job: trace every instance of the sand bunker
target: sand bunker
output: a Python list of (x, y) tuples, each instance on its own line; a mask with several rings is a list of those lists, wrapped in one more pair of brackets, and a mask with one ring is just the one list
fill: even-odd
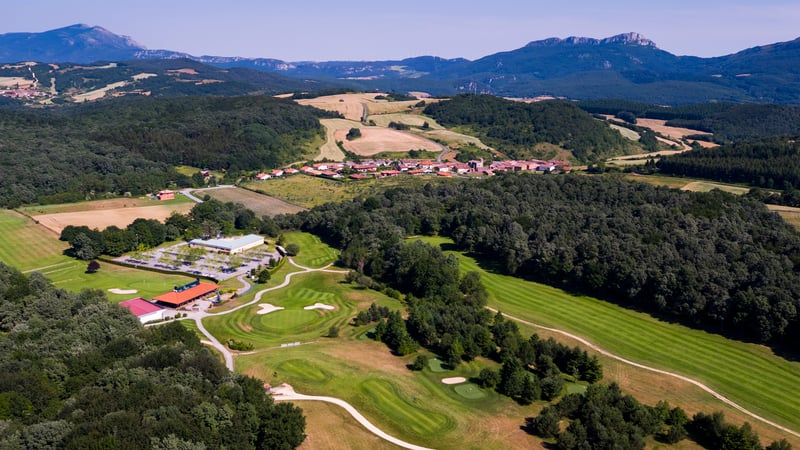
[(314, 303), (316, 304), (304, 307), (305, 310), (321, 309), (330, 310), (334, 310), (335, 308), (334, 306), (321, 303)]
[(281, 310), (285, 309), (284, 308), (267, 303), (265, 304), (259, 304), (260, 309), (257, 313), (257, 314), (262, 315)]
[(129, 294), (136, 294), (138, 291), (135, 289), (127, 289), (111, 288), (107, 290), (114, 294), (122, 294), (124, 295)]
[(467, 381), (465, 377), (452, 377), (448, 378), (445, 378), (440, 381), (445, 384), (450, 385), (463, 383)]

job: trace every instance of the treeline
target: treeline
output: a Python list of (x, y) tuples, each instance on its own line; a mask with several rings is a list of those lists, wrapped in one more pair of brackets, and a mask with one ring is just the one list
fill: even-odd
[[(525, 429), (529, 432), (544, 438), (556, 438), (556, 447), (561, 450), (592, 448), (642, 449), (646, 447), (645, 437), (652, 436), (658, 441), (667, 444), (675, 444), (688, 437), (707, 449), (718, 450), (726, 449), (759, 450), (763, 448), (755, 431), (746, 423), (739, 427), (725, 422), (723, 414), (719, 412), (709, 415), (698, 413), (691, 420), (680, 407), (671, 408), (667, 402), (662, 401), (653, 406), (643, 405), (630, 395), (623, 395), (616, 382), (608, 386), (594, 385), (588, 387), (585, 393), (568, 394), (561, 399), (558, 404), (545, 407), (538, 416), (527, 418)], [(790, 450), (791, 446), (785, 439), (770, 443), (766, 450)], [(560, 423), (563, 417), (570, 421), (568, 426), (562, 429)]]
[(595, 114), (617, 115), (621, 112), (631, 114), (635, 117), (666, 120), (668, 126), (683, 127), (713, 134), (711, 138), (714, 142), (723, 144), (741, 141), (796, 134), (800, 126), (800, 107), (787, 105), (763, 104), (707, 103), (670, 107), (617, 99), (608, 100), (590, 100), (577, 102), (578, 106), (588, 112)]
[(423, 111), (443, 125), (467, 127), (481, 138), (488, 145), (499, 149), (513, 159), (548, 158), (555, 156), (545, 143), (557, 146), (570, 150), (575, 160), (582, 163), (593, 162), (608, 156), (624, 154), (633, 148), (631, 143), (606, 125), (593, 119), (591, 115), (569, 102), (557, 101), (526, 103), (512, 101), (489, 95), (459, 95), (449, 100), (431, 104)]
[[(294, 225), (317, 234), (342, 251), (342, 262), (372, 277), (394, 277), (418, 298), (424, 285), (447, 286), (440, 279), (428, 277), (432, 269), (420, 268), (418, 273), (397, 271), (393, 262), (401, 252), (395, 245), (405, 235), (438, 233), (452, 238), (459, 248), (478, 253), (505, 272), (600, 297), (693, 326), (735, 337), (798, 348), (800, 295), (800, 235), (758, 201), (718, 192), (692, 193), (654, 187), (609, 177), (512, 175), (412, 189), (395, 188), (378, 195), (339, 204), (324, 205), (296, 215)], [(428, 259), (435, 273), (452, 269), (452, 262)], [(411, 301), (409, 310), (413, 312), (417, 302)], [(413, 276), (396, 278), (406, 272)]]
[(93, 104), (66, 106), (48, 109), (0, 109), (0, 132), (4, 138), (0, 157), (0, 206), (16, 207), (22, 204), (70, 202), (109, 195), (141, 195), (169, 187), (191, 187), (190, 178), (176, 172), (172, 166), (182, 164), (213, 169), (224, 169), (230, 172), (278, 167), (301, 158), (308, 143), (322, 132), (318, 118), (326, 113), (288, 101), (264, 97), (221, 98), (215, 97), (191, 97), (159, 99), (141, 97), (120, 99)]
[(756, 141), (750, 141), (706, 149), (697, 149), (684, 153), (661, 158), (657, 166), (662, 173), (684, 176), (704, 178), (726, 182), (744, 183), (769, 189), (781, 189), (787, 187), (800, 189), (800, 144), (794, 139), (781, 138)]
[(219, 233), (227, 236), (244, 232), (254, 232), (275, 236), (279, 233), (274, 220), (266, 216), (257, 219), (254, 212), (240, 204), (231, 202), (225, 203), (212, 199), (194, 206), (187, 215), (174, 213), (163, 222), (152, 219), (137, 219), (124, 229), (112, 225), (103, 230), (93, 229), (86, 226), (65, 226), (59, 239), (70, 243), (69, 252), (75, 257), (82, 260), (90, 260), (104, 254), (116, 257), (135, 250), (145, 250), (156, 247), (167, 241), (182, 239), (206, 238), (215, 236)]
[(102, 448), (149, 449), (183, 448), (292, 449), (304, 441), (305, 420), (300, 409), (289, 403), (274, 404), (259, 380), (228, 371), (215, 355), (203, 346), (196, 335), (177, 323), (145, 329), (131, 313), (108, 301), (101, 291), (88, 290), (75, 294), (56, 288), (38, 273), (27, 276), (0, 263), (0, 427), (0, 449), (79, 449)]

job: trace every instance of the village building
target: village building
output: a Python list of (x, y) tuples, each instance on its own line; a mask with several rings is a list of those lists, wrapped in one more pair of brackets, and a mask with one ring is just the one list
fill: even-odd
[(203, 247), (211, 250), (229, 254), (237, 254), (264, 244), (264, 237), (251, 234), (243, 237), (222, 239), (194, 239), (189, 242), (190, 247)]
[(169, 200), (173, 200), (175, 197), (175, 192), (170, 190), (161, 190), (163, 191), (159, 191), (156, 195), (156, 198), (161, 201)]
[(119, 303), (120, 306), (129, 310), (139, 319), (141, 323), (145, 323), (153, 321), (159, 321), (164, 319), (164, 308), (156, 304), (149, 302), (142, 298), (136, 298), (128, 300)]

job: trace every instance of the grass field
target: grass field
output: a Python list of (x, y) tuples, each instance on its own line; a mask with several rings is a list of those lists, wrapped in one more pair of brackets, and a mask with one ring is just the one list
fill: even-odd
[[(791, 362), (774, 355), (768, 348), (727, 339), (720, 336), (657, 320), (649, 316), (589, 297), (573, 295), (558, 289), (508, 276), (496, 274), (483, 269), (476, 260), (455, 251), (463, 271), (479, 271), (490, 294), (490, 305), (509, 314), (540, 324), (565, 330), (586, 337), (591, 341), (618, 355), (665, 370), (671, 370), (701, 381), (749, 410), (796, 430), (800, 430), (800, 397), (786, 393), (796, 391), (800, 383), (800, 362)], [(722, 403), (708, 397), (708, 410), (724, 409)], [(434, 244), (449, 242), (439, 238), (425, 239)], [(749, 420), (754, 426), (763, 429), (765, 425)]]
[(199, 192), (200, 197), (207, 194), (214, 199), (224, 202), (229, 202), (240, 203), (254, 212), (258, 218), (265, 215), (271, 217), (280, 214), (292, 214), (303, 210), (303, 208), (280, 199), (239, 188), (226, 188), (224, 189), (215, 189)]
[(400, 113), (388, 113), (368, 116), (368, 121), (374, 121), (375, 125), (382, 127), (388, 127), (390, 122), (402, 123), (414, 127), (422, 127), (426, 121), (430, 130), (444, 130), (443, 126), (439, 124), (432, 118), (418, 114)]
[(716, 189), (736, 195), (743, 195), (749, 192), (750, 188), (746, 187), (725, 184), (705, 181), (694, 181), (696, 182), (691, 182), (680, 189), (684, 190), (698, 192), (709, 192)]
[[(16, 212), (3, 210), (0, 213), (0, 235), (4, 236), (0, 241), (0, 261), (27, 273), (38, 272), (50, 279), (56, 286), (73, 291), (79, 291), (83, 289), (99, 289), (104, 291), (111, 301), (117, 302), (136, 296), (152, 297), (172, 289), (176, 285), (184, 284), (192, 280), (188, 277), (157, 274), (151, 272), (122, 267), (103, 262), (99, 271), (93, 274), (85, 274), (87, 262), (74, 259), (63, 254), (68, 245), (58, 240), (57, 235)], [(107, 291), (112, 288), (136, 289), (138, 294), (113, 294)]]
[(32, 216), (46, 214), (71, 213), (77, 212), (96, 211), (127, 208), (136, 208), (150, 206), (193, 204), (191, 200), (182, 195), (176, 195), (175, 199), (162, 201), (154, 200), (145, 197), (129, 198), (119, 198), (87, 201), (83, 202), (60, 204), (27, 206), (18, 208), (19, 211)]

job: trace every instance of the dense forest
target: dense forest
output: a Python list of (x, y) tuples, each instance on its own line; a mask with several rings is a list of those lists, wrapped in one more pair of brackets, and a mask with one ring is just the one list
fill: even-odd
[[(654, 187), (607, 177), (519, 175), (510, 174), (487, 179), (410, 189), (391, 189), (382, 194), (339, 204), (328, 204), (297, 215), (293, 224), (318, 235), (343, 251), (343, 262), (369, 276), (386, 277), (398, 250), (394, 244), (401, 236), (438, 233), (453, 238), (457, 246), (496, 263), (505, 272), (578, 291), (729, 336), (797, 348), (800, 326), (797, 313), (800, 308), (800, 235), (756, 199), (735, 197), (722, 192), (694, 193)], [(413, 288), (416, 276), (407, 280)]]
[[(530, 104), (512, 101), (488, 95), (460, 95), (448, 100), (430, 105), (423, 111), (445, 126), (465, 127), (476, 134), (488, 145), (498, 149), (513, 159), (552, 158), (552, 145), (569, 150), (576, 161), (582, 163), (593, 162), (608, 156), (624, 154), (633, 148), (633, 144), (601, 122), (596, 121), (587, 113), (569, 102), (557, 101), (539, 102)], [(540, 144), (551, 144), (544, 147)]]
[(683, 127), (713, 134), (711, 138), (714, 142), (724, 144), (741, 141), (796, 134), (800, 126), (800, 107), (796, 106), (768, 104), (709, 103), (670, 107), (623, 100), (593, 100), (577, 102), (578, 106), (590, 113), (614, 115), (624, 112), (631, 114), (636, 117), (666, 120), (668, 126)]
[(58, 289), (37, 273), (27, 276), (0, 263), (0, 449), (206, 449), (289, 449), (298, 447), (304, 440), (305, 419), (301, 410), (288, 403), (273, 404), (258, 380), (228, 371), (215, 355), (203, 346), (196, 335), (177, 322), (145, 330), (130, 312), (109, 302), (101, 292), (87, 290), (77, 294)]
[(330, 114), (286, 100), (252, 97), (184, 97), (168, 99), (126, 98), (97, 103), (39, 110), (27, 109), (0, 109), (0, 132), (3, 136), (0, 154), (0, 206), (13, 207), (27, 203), (49, 203), (80, 200), (93, 195), (129, 193), (139, 195), (173, 186), (191, 186), (189, 178), (176, 172), (171, 166), (180, 164), (232, 171), (278, 167), (301, 158), (309, 143), (323, 132), (317, 118)]
[(800, 190), (800, 144), (794, 139), (784, 138), (742, 142), (710, 149), (696, 149), (692, 151), (661, 158), (657, 166), (662, 173), (684, 176), (704, 178), (727, 182), (744, 183), (770, 189), (780, 189), (789, 187)]

